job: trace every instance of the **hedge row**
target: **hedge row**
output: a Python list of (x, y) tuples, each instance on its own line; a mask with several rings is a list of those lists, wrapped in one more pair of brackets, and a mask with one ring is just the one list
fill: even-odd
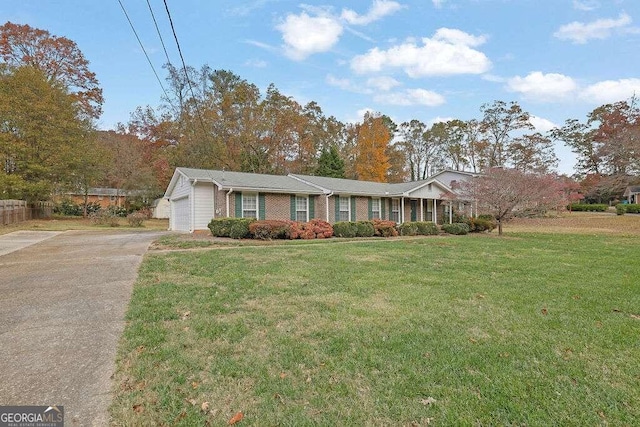
[[(416, 222), (408, 222), (396, 225), (393, 221), (383, 220), (360, 221), (352, 222), (348, 221), (338, 222), (332, 225), (325, 221), (317, 219), (304, 223), (285, 220), (261, 220), (238, 218), (221, 218), (211, 220), (208, 226), (214, 237), (228, 237), (237, 239), (246, 238), (251, 238), (263, 240), (282, 239), (313, 239), (328, 238), (333, 236), (346, 238), (361, 237), (385, 237), (427, 235), (438, 235), (440, 230), (437, 225), (430, 221)], [(494, 218), (481, 216), (477, 218), (460, 218), (458, 223), (446, 224), (441, 227), (443, 231), (450, 234), (466, 234), (470, 232), (491, 231), (497, 226)]]
[(606, 204), (585, 204), (575, 203), (569, 205), (568, 208), (571, 211), (579, 211), (600, 212), (606, 212), (609, 206)]
[(618, 215), (622, 215), (626, 213), (640, 213), (640, 204), (622, 204), (622, 203), (616, 205), (616, 212)]

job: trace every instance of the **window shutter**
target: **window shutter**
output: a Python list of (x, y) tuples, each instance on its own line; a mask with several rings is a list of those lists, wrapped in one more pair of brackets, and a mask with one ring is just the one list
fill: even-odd
[(258, 210), (259, 208), (258, 218), (261, 220), (265, 220), (266, 218), (265, 194), (259, 192), (258, 197)]
[(242, 216), (242, 193), (236, 193), (235, 198), (235, 217), (237, 218), (241, 218)]
[(290, 219), (293, 221), (297, 220), (296, 219), (296, 197), (295, 195), (291, 195), (290, 198)]
[(334, 195), (335, 207), (335, 220), (336, 222), (340, 221), (340, 198), (337, 194), (335, 197)]
[(354, 222), (356, 221), (356, 197), (354, 196), (351, 197), (350, 205), (351, 217), (351, 221)]
[(309, 207), (308, 205), (309, 211), (309, 220), (314, 219), (315, 217), (315, 196), (309, 196)]
[(381, 199), (381, 203), (380, 201), (381, 207), (381, 219), (386, 219), (386, 199)]
[(370, 221), (373, 217), (372, 204), (373, 206), (372, 198), (369, 198), (368, 201), (368, 218)]

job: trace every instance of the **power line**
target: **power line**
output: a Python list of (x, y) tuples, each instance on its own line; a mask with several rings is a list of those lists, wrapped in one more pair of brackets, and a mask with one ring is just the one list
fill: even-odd
[(149, 0), (146, 0), (150, 12), (157, 32), (167, 60), (167, 64), (171, 65), (171, 62), (163, 39), (160, 31), (151, 5)]
[(186, 79), (189, 88), (192, 96), (194, 100), (194, 105), (202, 128), (205, 135), (207, 134), (207, 132), (197, 100), (193, 90), (192, 84), (187, 71), (186, 66), (179, 42), (176, 33), (175, 29), (170, 12), (168, 7), (167, 0), (163, 0), (168, 18), (177, 47), (179, 55), (181, 60), (182, 66)]
[(154, 66), (150, 59), (150, 58), (140, 39), (136, 30), (121, 0), (117, 0), (120, 5), (125, 16), (130, 25), (131, 28), (150, 66), (158, 82), (169, 102), (171, 105), (170, 99), (167, 92), (164, 87), (158, 74), (156, 71)]

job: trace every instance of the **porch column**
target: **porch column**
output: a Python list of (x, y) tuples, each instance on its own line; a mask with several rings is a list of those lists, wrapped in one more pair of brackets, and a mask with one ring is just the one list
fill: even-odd
[(424, 199), (420, 198), (420, 221), (423, 222), (424, 220)]
[(451, 225), (452, 221), (452, 214), (453, 202), (451, 201), (449, 201), (449, 222)]
[(435, 224), (437, 224), (437, 199), (434, 198), (433, 201), (433, 217), (432, 219)]
[(404, 223), (404, 208), (405, 210), (404, 202), (404, 198), (402, 195), (401, 200), (401, 202), (399, 219), (401, 224)]

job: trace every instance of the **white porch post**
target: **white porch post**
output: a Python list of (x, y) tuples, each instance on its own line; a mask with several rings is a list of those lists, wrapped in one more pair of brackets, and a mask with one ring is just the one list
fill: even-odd
[(452, 214), (453, 202), (451, 201), (449, 201), (449, 222), (451, 225), (452, 221)]
[(404, 196), (401, 197), (401, 202), (399, 219), (401, 224), (404, 223), (404, 208), (405, 210), (404, 201)]
[(420, 198), (420, 220), (421, 222), (424, 221), (424, 199)]
[(433, 217), (432, 219), (435, 224), (437, 224), (437, 199), (434, 198), (433, 201)]

